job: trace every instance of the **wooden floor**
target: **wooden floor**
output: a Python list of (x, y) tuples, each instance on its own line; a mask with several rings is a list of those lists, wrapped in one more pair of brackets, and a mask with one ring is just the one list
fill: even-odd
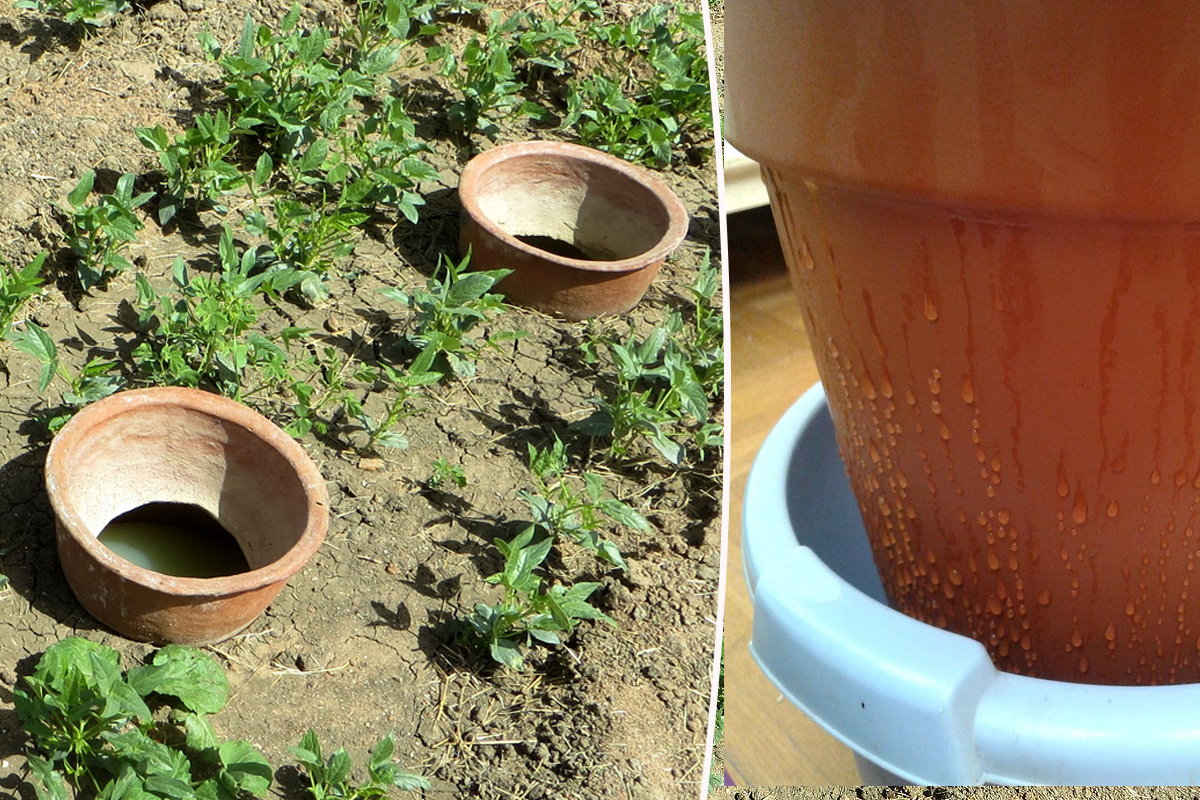
[(813, 358), (767, 213), (756, 211), (731, 216), (727, 245), (730, 261), (729, 313), (730, 317), (731, 446), (729, 481), (729, 544), (724, 625), (725, 639), (725, 766), (738, 786), (851, 785), (860, 782), (851, 751), (821, 729), (783, 698), (757, 667), (749, 652), (752, 610), (743, 575), (740, 546), (742, 497), (754, 455), (776, 421), (803, 392), (818, 380)]

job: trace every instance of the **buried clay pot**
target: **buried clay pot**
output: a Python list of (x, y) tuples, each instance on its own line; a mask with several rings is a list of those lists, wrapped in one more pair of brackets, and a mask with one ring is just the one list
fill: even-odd
[(463, 172), (458, 191), (463, 208), (460, 237), (463, 254), (470, 250), (472, 270), (512, 269), (512, 273), (497, 285), (509, 300), (572, 320), (627, 311), (638, 303), (668, 255), (681, 244), (688, 230), (688, 214), (680, 201), (663, 182), (642, 168), (590, 148), (556, 142), (534, 141), (496, 147), (472, 159)]
[(890, 604), (918, 619), (979, 640), (1002, 670), (1058, 680), (1114, 684), (1200, 683), (1200, 614), (1194, 568), (1200, 556), (1200, 366), (1200, 126), (1179, 124), (1199, 108), (1200, 40), (1192, 2), (1106, 3), (1069, 7), (1028, 0), (975, 4), (933, 2), (880, 11), (875, 4), (834, 0), (738, 0), (726, 16), (727, 138), (763, 166), (775, 217), (846, 463)]
[[(45, 463), (47, 490), (56, 515), (58, 547), (64, 573), (76, 597), (92, 615), (119, 633), (138, 640), (198, 645), (217, 642), (241, 631), (263, 611), (287, 582), (314, 554), (324, 538), (328, 522), (327, 493), (323, 479), (300, 445), (267, 419), (231, 399), (187, 388), (156, 388), (115, 394), (82, 410), (55, 437)], [(231, 534), (244, 559), (241, 571), (219, 577), (180, 577), (138, 566), (102, 544), (98, 537), (112, 520), (163, 507), (182, 510), (185, 518), (168, 521), (181, 523), (204, 518)]]

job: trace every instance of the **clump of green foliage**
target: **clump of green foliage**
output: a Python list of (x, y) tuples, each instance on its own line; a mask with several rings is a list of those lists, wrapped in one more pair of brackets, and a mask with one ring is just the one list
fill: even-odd
[[(241, 800), (247, 797), (266, 798), (275, 774), (266, 759), (247, 741), (221, 741), (208, 718), (224, 709), (229, 697), (228, 681), (221, 666), (201, 651), (181, 645), (169, 645), (154, 653), (149, 663), (123, 671), (119, 652), (79, 637), (69, 637), (49, 647), (32, 673), (13, 692), (13, 703), (36, 752), (28, 754), (27, 761), (39, 800), (67, 800), (72, 796), (91, 796), (101, 800)], [(392, 759), (395, 741), (390, 733), (382, 739), (370, 758), (368, 782), (357, 784), (350, 781), (351, 760), (343, 749), (324, 762), (316, 735), (310, 730), (293, 751), (308, 774), (313, 800), (379, 800), (392, 788), (408, 789), (429, 788), (426, 780), (399, 767)], [(166, 714), (152, 711), (161, 706), (169, 710)]]
[(602, 538), (601, 524), (606, 520), (647, 534), (651, 529), (649, 522), (640, 514), (614, 497), (605, 497), (602, 477), (585, 471), (581, 477), (582, 491), (572, 485), (568, 475), (568, 461), (564, 444), (556, 435), (553, 446), (543, 448), (528, 444), (528, 463), (538, 488), (537, 493), (519, 489), (518, 495), (529, 505), (535, 524), (541, 532), (554, 539), (566, 538), (592, 552), (599, 558), (623, 570), (628, 568), (617, 546), (611, 541)]
[[(252, 745), (243, 741), (219, 741), (207, 717), (225, 707), (229, 692), (224, 670), (209, 657), (195, 649), (173, 644), (158, 651), (149, 664), (122, 671), (116, 650), (73, 636), (49, 647), (32, 674), (13, 693), (13, 703), (38, 754), (28, 755), (28, 765), (35, 779), (39, 800), (67, 800), (68, 788), (106, 800), (132, 797), (213, 800), (234, 800), (242, 796), (266, 797), (272, 778), (271, 767)], [(170, 705), (171, 713), (165, 721), (154, 716), (148, 703)], [(181, 747), (169, 745), (166, 741), (183, 742)]]
[(633, 443), (645, 438), (672, 466), (682, 464), (689, 445), (699, 461), (705, 458), (709, 449), (722, 447), (723, 427), (710, 419), (710, 401), (718, 400), (723, 390), (723, 325), (719, 306), (713, 301), (720, 284), (716, 271), (705, 261), (695, 282), (688, 288), (694, 299), (689, 321), (679, 309), (671, 310), (664, 324), (658, 325), (644, 338), (637, 337), (631, 328), (623, 339), (608, 331), (592, 331), (583, 349), (586, 360), (599, 364), (605, 351), (614, 370), (614, 384), (608, 392), (590, 400), (596, 409), (590, 416), (572, 425), (573, 429), (608, 443), (606, 454), (619, 462), (633, 457)]
[(413, 311), (411, 328), (404, 336), (411, 345), (423, 352), (432, 354), (432, 367), (446, 376), (473, 377), (476, 373), (476, 361), (481, 350), (525, 334), (517, 331), (503, 331), (480, 338), (471, 335), (479, 326), (492, 318), (492, 313), (502, 311), (504, 307), (502, 295), (490, 292), (496, 283), (509, 274), (508, 270), (468, 272), (469, 255), (457, 263), (443, 255), (438, 269), (427, 281), (425, 287), (408, 290), (389, 288), (380, 293)]
[[(676, 7), (663, 4), (648, 9), (627, 22), (605, 22), (602, 17), (589, 25), (586, 36), (605, 45), (605, 67), (570, 79), (567, 100), (568, 112), (561, 126), (576, 132), (581, 142), (629, 160), (667, 168), (685, 142), (708, 140), (712, 129), (711, 106), (702, 14), (679, 11)], [(586, 6), (599, 17), (598, 3)]]
[(133, 196), (134, 174), (125, 174), (118, 179), (115, 193), (101, 195), (93, 205), (88, 203), (96, 176), (94, 171), (89, 171), (80, 180), (76, 187), (67, 195), (68, 206), (62, 209), (69, 219), (72, 231), (67, 243), (79, 260), (77, 276), (85, 292), (111, 275), (133, 268), (124, 254), (129, 243), (136, 241), (138, 231), (144, 227), (134, 211), (152, 198), (155, 194), (149, 191)]
[[(189, 199), (198, 206), (208, 203), (218, 204), (222, 198), (235, 192), (246, 183), (246, 177), (236, 165), (238, 134), (245, 133), (233, 127), (227, 110), (219, 110), (215, 114), (203, 113), (196, 115), (191, 126), (172, 140), (161, 125), (152, 128), (140, 127), (135, 129), (136, 136), (143, 145), (156, 153), (166, 177), (166, 192), (160, 197), (158, 219), (163, 226), (169, 223)], [(216, 205), (217, 211), (226, 212), (224, 206)]]
[(379, 800), (387, 796), (391, 788), (409, 791), (426, 790), (430, 788), (427, 780), (400, 767), (393, 759), (395, 746), (394, 735), (390, 732), (384, 736), (372, 751), (368, 766), (368, 776), (366, 782), (356, 783), (350, 778), (354, 763), (346, 750), (341, 748), (325, 759), (317, 734), (310, 728), (302, 737), (299, 746), (288, 748), (305, 772), (309, 783), (308, 790), (313, 800)]
[(28, 300), (35, 296), (41, 291), (43, 280), (41, 273), (48, 254), (44, 250), (21, 269), (9, 265), (0, 258), (0, 338), (7, 337), (16, 315)]
[(110, 21), (112, 17), (131, 8), (130, 0), (14, 0), (13, 8), (42, 12), (62, 18), (66, 22), (75, 26), (81, 38), (89, 38)]
[(38, 414), (38, 418), (51, 433), (59, 430), (78, 410), (119, 390), (124, 384), (123, 378), (113, 372), (119, 364), (94, 357), (73, 375), (61, 361), (57, 345), (47, 332), (35, 323), (29, 321), (19, 330), (10, 330), (7, 337), (17, 349), (31, 355), (41, 366), (37, 393), (44, 395), (56, 378), (65, 385), (59, 405), (49, 407)]
[(504, 599), (494, 605), (480, 604), (465, 618), (463, 627), (469, 639), (486, 650), (494, 661), (517, 670), (523, 669), (525, 660), (524, 650), (535, 641), (553, 645), (562, 644), (581, 620), (599, 620), (614, 626), (616, 622), (587, 602), (600, 583), (582, 582), (569, 587), (557, 582), (544, 589), (545, 580), (534, 572), (541, 569), (554, 544), (553, 538), (547, 537), (534, 541), (538, 529), (531, 524), (509, 542), (497, 538), (493, 543), (505, 559), (502, 571), (487, 578), (488, 583), (504, 587)]

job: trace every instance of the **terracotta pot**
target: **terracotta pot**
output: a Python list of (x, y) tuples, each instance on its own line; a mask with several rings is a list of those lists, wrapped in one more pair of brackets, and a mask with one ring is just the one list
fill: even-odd
[(728, 137), (764, 167), (774, 213), (846, 462), (891, 604), (917, 618), (979, 639), (1002, 670), (1097, 684), (1200, 682), (1200, 579), (1192, 583), (1200, 545), (1200, 130), (1200, 32), (1191, 2), (1058, 5), (1031, 0), (970, 4), (946, 1), (890, 7), (859, 1), (740, 0), (727, 11)]
[(509, 269), (514, 271), (497, 286), (509, 300), (573, 320), (627, 311), (638, 303), (669, 254), (681, 244), (689, 228), (686, 209), (664, 183), (645, 170), (594, 149), (557, 142), (532, 141), (496, 147), (470, 160), (462, 175), (458, 191), (463, 208), (460, 236), (462, 253), (472, 252), (471, 267), (477, 270)]
[[(85, 408), (65, 426), (52, 443), (45, 465), (47, 491), (56, 515), (58, 549), (67, 580), (79, 600), (92, 615), (121, 634), (139, 640), (199, 644), (218, 642), (242, 630), (266, 608), (291, 576), (303, 567), (324, 539), (328, 520), (327, 493), (323, 479), (301, 447), (270, 421), (235, 401), (189, 388), (156, 388), (119, 393)], [(124, 560), (96, 539), (112, 519), (150, 503), (185, 503), (202, 508), (237, 539), (250, 570), (220, 578), (181, 578), (154, 572)]]

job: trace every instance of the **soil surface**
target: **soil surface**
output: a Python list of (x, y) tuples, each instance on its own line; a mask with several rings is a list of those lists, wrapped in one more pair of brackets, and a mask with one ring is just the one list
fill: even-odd
[(723, 800), (1065, 800), (1149, 800), (1154, 797), (1169, 800), (1194, 800), (1198, 795), (1194, 789), (1186, 787), (990, 787), (975, 788), (953, 787), (803, 787), (751, 787), (719, 789), (709, 796)]
[[(241, 635), (209, 649), (228, 669), (233, 699), (213, 721), (221, 736), (252, 741), (277, 768), (276, 795), (303, 796), (288, 750), (311, 726), (330, 752), (344, 746), (361, 766), (371, 745), (394, 729), (400, 763), (432, 780), (428, 797), (539, 798), (692, 798), (700, 792), (712, 672), (720, 549), (720, 454), (675, 470), (647, 451), (643, 464), (618, 471), (591, 457), (588, 442), (566, 426), (590, 413), (589, 403), (612, 379), (581, 355), (586, 325), (512, 307), (493, 326), (529, 332), (480, 359), (477, 377), (432, 389), (426, 411), (399, 424), (410, 447), (371, 459), (344, 438), (307, 436), (301, 441), (328, 483), (332, 514), (327, 542), (263, 615)], [(205, 58), (196, 36), (206, 30), (227, 47), (236, 47), (245, 15), (274, 24), (291, 3), (202, 0), (150, 1), (83, 43), (71, 27), (0, 1), (0, 259), (20, 266), (45, 248), (52, 269), (46, 290), (19, 314), (46, 328), (73, 370), (89, 355), (119, 352), (137, 338), (120, 308), (136, 298), (132, 272), (86, 294), (79, 292), (58, 206), (86, 171), (96, 169), (98, 190), (111, 191), (118, 175), (135, 172), (139, 190), (153, 187), (157, 161), (135, 138), (134, 127), (161, 124), (173, 135), (197, 112), (220, 107), (219, 70)], [(584, 622), (564, 648), (534, 647), (524, 672), (498, 667), (460, 642), (453, 622), (481, 602), (497, 602), (500, 593), (483, 579), (501, 568), (491, 539), (512, 537), (530, 513), (516, 492), (535, 489), (526, 462), (526, 444), (547, 445), (555, 432), (567, 442), (574, 463), (604, 476), (606, 489), (650, 519), (652, 534), (609, 531), (629, 563), (628, 573), (603, 569), (591, 554), (563, 547), (558, 572), (603, 584), (593, 600), (618, 626)], [(49, 434), (30, 415), (45, 404), (37, 392), (38, 368), (31, 358), (2, 342), (0, 363), (0, 571), (10, 582), (0, 593), (0, 798), (33, 798), (22, 755), (28, 743), (11, 703), (12, 689), (51, 643), (76, 634), (117, 648), (132, 667), (153, 649), (108, 632), (79, 606), (58, 567), (53, 518), (41, 475)], [(405, 311), (380, 299), (380, 288), (422, 286), (441, 253), (457, 254), (457, 178), (473, 150), (492, 146), (486, 139), (451, 136), (441, 115), (446, 99), (424, 74), (409, 84), (409, 107), (441, 180), (421, 187), (427, 203), (416, 226), (395, 218), (364, 235), (329, 300), (310, 308), (283, 305), (271, 324), (310, 327), (334, 348), (365, 340), (384, 350)], [(715, 165), (697, 157), (659, 172), (691, 211), (690, 236), (628, 319), (642, 332), (691, 300), (687, 290), (707, 247), (719, 261)], [(165, 285), (174, 259), (211, 260), (222, 221), (214, 215), (163, 230), (145, 208), (143, 228), (129, 255), (151, 281)], [(336, 25), (346, 10), (334, 1), (305, 0), (305, 19)], [(431, 486), (431, 464), (440, 458), (465, 472), (467, 486)], [(499, 143), (554, 131), (503, 128)]]

